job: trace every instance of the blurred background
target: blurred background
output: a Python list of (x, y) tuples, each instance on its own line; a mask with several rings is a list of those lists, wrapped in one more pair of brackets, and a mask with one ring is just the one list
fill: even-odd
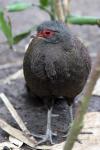
[[(48, 14), (43, 10), (36, 7), (32, 7), (30, 8), (20, 12), (8, 13), (11, 19), (13, 34), (15, 35), (21, 32), (24, 32), (31, 28), (33, 25), (37, 25), (45, 20), (50, 20), (50, 18)], [(76, 34), (83, 40), (88, 47), (89, 51), (90, 51), (91, 55), (95, 55), (95, 53), (99, 48), (99, 44), (100, 40), (99, 35), (100, 37), (100, 29), (97, 25), (91, 26), (93, 25), (81, 25), (83, 26), (75, 25), (70, 25), (70, 27), (73, 31)], [(80, 0), (74, 1), (76, 0), (71, 0), (70, 5), (70, 13), (75, 15), (90, 16), (100, 17), (100, 10), (99, 12), (100, 6), (100, 1), (98, 0)], [(24, 47), (29, 40), (29, 36), (28, 39), (23, 40), (20, 44), (16, 45), (19, 47), (15, 49), (20, 52), (23, 51)], [(7, 5), (17, 1), (11, 0), (0, 0), (0, 6), (3, 7), (7, 6)], [(37, 5), (39, 4), (39, 1), (37, 0), (26, 0), (23, 2), (31, 3), (33, 3)], [(1, 42), (5, 41), (5, 37), (0, 30), (0, 43), (3, 43)], [(23, 1), (18, 0), (17, 2), (21, 2)], [(0, 52), (2, 51), (1, 49)], [(1, 45), (0, 46), (1, 48)]]

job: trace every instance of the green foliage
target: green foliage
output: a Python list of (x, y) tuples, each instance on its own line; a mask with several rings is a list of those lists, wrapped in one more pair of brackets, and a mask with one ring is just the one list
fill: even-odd
[(32, 4), (31, 3), (21, 2), (15, 2), (17, 3), (8, 4), (10, 5), (6, 6), (7, 11), (11, 12), (22, 11), (32, 7)]
[(5, 19), (3, 9), (0, 8), (0, 27), (2, 31), (6, 37), (8, 42), (11, 47), (12, 47), (13, 41), (12, 29), (11, 26), (10, 19), (8, 19), (8, 21)]
[(40, 4), (43, 8), (44, 7), (48, 6), (49, 2), (48, 0), (40, 0)]
[[(5, 14), (4, 12), (5, 10), (9, 12), (18, 12), (23, 11), (30, 8), (34, 6), (38, 7), (46, 12), (50, 15), (51, 19), (54, 19), (54, 14), (51, 12), (53, 11), (49, 11), (48, 6), (52, 7), (51, 2), (49, 2), (53, 0), (41, 0), (39, 1), (40, 3), (39, 5), (35, 5), (31, 3), (21, 2), (12, 3), (8, 5), (4, 8), (0, 9), (0, 27), (2, 31), (5, 35), (7, 39), (7, 41), (11, 48), (14, 45), (12, 44), (17, 44), (22, 40), (28, 36), (34, 28), (32, 26), (29, 30), (22, 33), (18, 33), (20, 34), (18, 35), (13, 36), (12, 31), (10, 20), (10, 17), (8, 22), (6, 18), (5, 20)], [(52, 8), (50, 9), (52, 10)]]
[(65, 21), (66, 22), (70, 23), (71, 24), (84, 25), (84, 24), (87, 25), (85, 24), (89, 25), (91, 24), (92, 25), (96, 25), (100, 26), (100, 18), (99, 17), (85, 16), (68, 16)]
[[(0, 28), (6, 37), (7, 39), (7, 41), (10, 47), (12, 47), (14, 43), (15, 44), (16, 44), (28, 36), (34, 29), (33, 27), (30, 27), (30, 29), (22, 33), (19, 33), (19, 35), (14, 35), (13, 37), (11, 23), (10, 18), (5, 15), (5, 11), (8, 12), (18, 12), (26, 10), (33, 7), (37, 7), (41, 10), (45, 11), (50, 16), (51, 20), (55, 20), (57, 19), (59, 20), (59, 18), (57, 18), (57, 16), (55, 9), (56, 9), (55, 6), (55, 0), (39, 0), (39, 4), (38, 5), (30, 3), (31, 2), (22, 2), (22, 1), (20, 2), (12, 3), (8, 5), (4, 8), (0, 8)], [(65, 16), (65, 22), (71, 24), (75, 24), (82, 25), (86, 24), (91, 25), (95, 25), (95, 24), (99, 26), (100, 26), (100, 18), (93, 17), (89, 17), (75, 16), (69, 15), (68, 17), (68, 13), (66, 18)]]
[[(33, 29), (34, 31), (34, 27), (32, 27), (27, 31), (21, 33), (13, 37), (12, 31), (10, 18), (8, 17), (8, 20), (4, 18), (7, 18), (5, 15), (4, 10), (5, 10), (4, 8), (0, 8), (0, 28), (6, 37), (7, 39), (7, 41), (10, 47), (14, 46), (13, 45), (13, 44), (17, 44), (22, 40), (28, 36), (31, 32)], [(12, 12), (22, 11), (29, 8), (30, 7), (32, 7), (32, 5), (33, 4), (29, 3), (20, 2), (18, 3), (19, 2), (11, 4), (7, 6), (6, 7), (7, 11)]]
[(25, 32), (18, 34), (20, 35), (16, 35), (13, 39), (13, 44), (17, 44), (22, 40), (28, 36), (31, 32), (31, 30)]

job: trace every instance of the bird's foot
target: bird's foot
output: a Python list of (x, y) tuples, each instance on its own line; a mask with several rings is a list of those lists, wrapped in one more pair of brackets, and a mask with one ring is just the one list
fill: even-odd
[[(62, 136), (63, 138), (67, 138), (68, 137), (70, 133), (70, 129), (72, 125), (72, 123), (70, 123), (66, 130), (63, 132), (68, 133)], [(77, 138), (76, 141), (81, 144), (83, 143)]]
[(67, 129), (64, 130), (63, 133), (66, 134), (61, 137), (67, 138), (69, 134), (69, 131), (72, 125), (72, 123), (70, 123), (67, 128)]
[(37, 135), (33, 134), (34, 137), (42, 139), (42, 140), (39, 141), (36, 145), (36, 146), (40, 144), (44, 143), (48, 141), (52, 144), (55, 144), (53, 141), (52, 137), (55, 136), (57, 136), (57, 134), (52, 132), (52, 131), (48, 129), (49, 130), (47, 130), (45, 135)]
[(52, 117), (59, 117), (59, 114), (52, 114)]

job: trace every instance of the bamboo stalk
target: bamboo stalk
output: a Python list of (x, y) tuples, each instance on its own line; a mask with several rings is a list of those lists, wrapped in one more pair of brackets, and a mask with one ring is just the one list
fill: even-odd
[(83, 91), (83, 95), (81, 99), (81, 101), (77, 110), (76, 115), (71, 128), (69, 132), (69, 135), (66, 141), (64, 148), (64, 150), (72, 150), (74, 144), (76, 140), (79, 133), (83, 126), (83, 122), (84, 116), (87, 110), (90, 100), (92, 93), (93, 90), (97, 80), (99, 78), (100, 74), (100, 52), (97, 56), (97, 58), (95, 63), (92, 69), (88, 79), (85, 87)]
[(54, 20), (54, 16), (53, 12), (44, 7), (43, 7), (40, 5), (33, 4), (31, 5), (41, 9), (42, 10), (44, 10), (47, 14), (48, 12), (48, 15), (52, 18), (50, 19)]
[(62, 1), (63, 9), (65, 17), (70, 15), (70, 1), (72, 0), (64, 0)]
[(68, 16), (67, 18), (66, 16), (66, 21), (65, 22), (70, 24), (83, 25), (96, 25), (100, 26), (100, 17), (86, 16)]
[(62, 0), (55, 0), (55, 10), (58, 20), (64, 22), (65, 19), (62, 6), (61, 1)]

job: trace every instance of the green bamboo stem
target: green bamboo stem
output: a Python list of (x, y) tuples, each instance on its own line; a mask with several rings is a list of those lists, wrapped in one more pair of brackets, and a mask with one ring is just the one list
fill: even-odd
[(83, 126), (83, 122), (84, 116), (87, 110), (90, 100), (92, 93), (93, 90), (97, 80), (99, 78), (100, 74), (100, 54), (98, 54), (97, 57), (95, 64), (92, 69), (89, 77), (85, 87), (83, 91), (83, 96), (82, 96), (80, 104), (77, 110), (76, 115), (70, 130), (69, 133), (69, 135), (66, 141), (64, 148), (64, 150), (72, 150), (74, 144), (77, 138), (77, 137), (81, 130)]
[(54, 0), (50, 0), (49, 4), (50, 2), (50, 13), (51, 11), (53, 15), (50, 16), (51, 20), (56, 20), (56, 16), (55, 12), (56, 14), (55, 9), (55, 1)]
[(96, 25), (100, 26), (100, 17), (84, 16), (67, 16), (65, 22), (71, 24), (84, 25)]
[(51, 20), (54, 20), (54, 15), (52, 11), (50, 11), (46, 8), (41, 6), (42, 5), (32, 4), (32, 6), (39, 8), (47, 13), (48, 13), (49, 17), (50, 15)]

